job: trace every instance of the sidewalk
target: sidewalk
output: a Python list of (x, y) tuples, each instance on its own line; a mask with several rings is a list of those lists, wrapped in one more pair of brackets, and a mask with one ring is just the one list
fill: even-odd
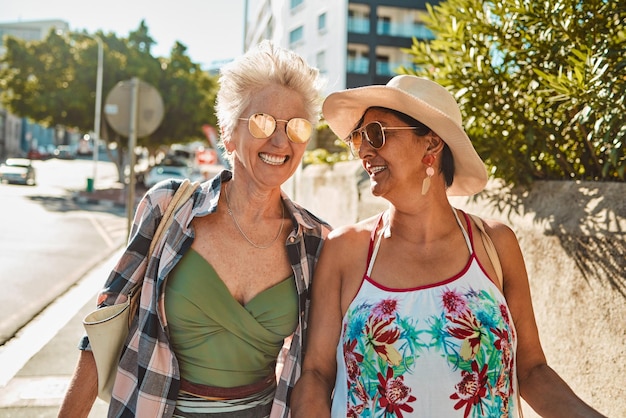
[[(79, 356), (78, 343), (84, 332), (82, 320), (95, 306), (96, 294), (100, 289), (121, 253), (121, 248), (94, 267), (81, 279), (64, 294), (47, 307), (12, 339), (0, 347), (0, 416), (4, 418), (56, 418)], [(98, 205), (110, 208), (126, 208), (126, 191), (121, 183), (111, 183), (106, 187), (88, 192), (83, 190), (72, 192), (72, 199), (79, 204)], [(98, 418), (106, 416), (109, 404), (97, 399), (88, 418)], [(147, 191), (143, 186), (137, 184), (135, 192), (135, 206)]]
[[(84, 331), (82, 324), (82, 318), (95, 307), (95, 296), (121, 253), (121, 249), (95, 267), (63, 295), (50, 305), (39, 315), (18, 333), (17, 336), (0, 348), (0, 416), (7, 418), (31, 418), (35, 417), (48, 418), (56, 417), (79, 355), (77, 344)], [(89, 417), (94, 418), (106, 416), (108, 405), (101, 400), (97, 400)]]
[[(121, 183), (112, 183), (109, 187), (101, 189), (96, 189), (91, 192), (88, 192), (83, 190), (74, 192), (73, 195), (73, 199), (78, 203), (83, 204), (104, 205), (110, 207), (116, 207), (125, 208), (127, 199), (124, 187)], [(137, 185), (135, 189), (135, 205), (137, 205), (147, 190), (144, 186)]]

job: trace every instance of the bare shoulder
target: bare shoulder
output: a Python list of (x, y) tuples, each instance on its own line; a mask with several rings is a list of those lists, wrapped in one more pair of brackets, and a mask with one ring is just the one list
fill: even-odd
[(518, 242), (516, 234), (510, 226), (500, 221), (492, 219), (483, 219), (483, 224), (487, 233), (494, 243), (497, 249), (510, 247), (511, 245), (518, 246)]
[(330, 232), (328, 236), (328, 241), (335, 241), (336, 243), (349, 242), (362, 235), (368, 236), (375, 227), (380, 215), (376, 215), (356, 223), (337, 227)]
[(325, 242), (320, 259), (321, 266), (321, 270), (328, 267), (335, 271), (343, 271), (347, 272), (353, 270), (355, 265), (360, 266), (366, 258), (369, 246), (369, 242), (372, 230), (376, 229), (376, 223), (380, 216), (375, 216), (354, 224), (346, 225), (335, 228), (329, 234)]
[(517, 301), (524, 300), (529, 302), (529, 295), (527, 294), (528, 282), (528, 278), (524, 259), (517, 236), (510, 226), (502, 222), (495, 220), (483, 220), (485, 230), (491, 239), (496, 249), (501, 265), (503, 274), (504, 292), (510, 307), (515, 310)]

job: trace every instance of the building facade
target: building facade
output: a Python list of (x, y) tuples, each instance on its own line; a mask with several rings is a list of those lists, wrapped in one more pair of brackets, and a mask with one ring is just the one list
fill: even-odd
[[(319, 68), (326, 81), (326, 94), (340, 89), (373, 84), (384, 84), (394, 76), (398, 67), (412, 67), (410, 56), (402, 50), (411, 47), (413, 37), (420, 39), (432, 39), (433, 35), (423, 24), (423, 18), (426, 13), (426, 2), (422, 0), (361, 0), (357, 2), (346, 0), (248, 0), (246, 4), (247, 24), (245, 30), (245, 41), (246, 49), (267, 38), (301, 54), (310, 64)], [(428, 2), (437, 5), (437, 0)]]
[(64, 33), (69, 32), (69, 25), (66, 21), (60, 20), (39, 20), (37, 21), (30, 21), (8, 22), (0, 23), (0, 56), (4, 54), (5, 50), (3, 38), (7, 35), (26, 41), (40, 41), (46, 38), (51, 29)]

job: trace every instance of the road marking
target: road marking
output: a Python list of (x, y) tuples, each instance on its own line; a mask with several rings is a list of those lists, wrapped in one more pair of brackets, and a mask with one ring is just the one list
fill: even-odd
[(109, 249), (116, 245), (114, 242), (109, 236), (107, 232), (99, 223), (97, 219), (93, 214), (88, 214), (88, 218), (98, 233), (102, 238), (105, 242)]
[(75, 285), (49, 305), (36, 317), (18, 332), (16, 336), (0, 347), (0, 388), (4, 387), (36, 353), (40, 351), (77, 313), (89, 300), (94, 298), (97, 290), (101, 288), (105, 279), (119, 258), (122, 250), (120, 249), (107, 259), (92, 269)]

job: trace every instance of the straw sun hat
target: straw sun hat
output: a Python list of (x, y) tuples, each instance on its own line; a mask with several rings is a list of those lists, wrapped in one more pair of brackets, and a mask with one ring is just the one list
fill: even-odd
[(386, 85), (375, 85), (344, 90), (330, 94), (324, 102), (322, 111), (325, 119), (333, 131), (341, 138), (346, 138), (356, 126), (367, 109), (371, 107), (384, 107), (404, 113), (423, 123), (433, 130), (449, 147), (453, 156), (455, 169), (453, 182), (446, 192), (451, 196), (471, 196), (483, 190), (487, 181), (487, 172), (484, 164), (477, 153), (462, 126), (462, 118), (456, 99), (443, 87), (428, 79), (407, 75), (393, 77)]

